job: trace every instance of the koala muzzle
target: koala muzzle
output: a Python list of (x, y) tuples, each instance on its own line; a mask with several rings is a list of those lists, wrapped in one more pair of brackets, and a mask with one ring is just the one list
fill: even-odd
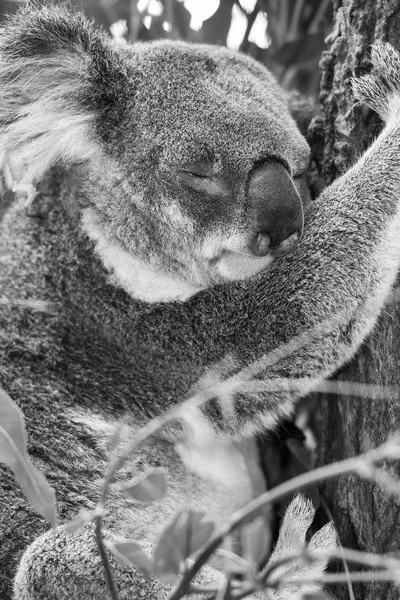
[(282, 254), (291, 250), (301, 238), (304, 220), (302, 202), (292, 179), (286, 168), (280, 162), (273, 160), (268, 160), (254, 168), (250, 174), (248, 188), (248, 204), (252, 218), (252, 224), (254, 233), (249, 245), (249, 249), (254, 256), (265, 256), (270, 253), (277, 254)]

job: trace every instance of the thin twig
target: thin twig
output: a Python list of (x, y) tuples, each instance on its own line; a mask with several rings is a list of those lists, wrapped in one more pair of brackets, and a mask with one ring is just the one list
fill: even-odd
[(304, 6), (304, 0), (297, 0), (293, 9), (292, 16), (291, 14), (290, 24), (287, 31), (286, 41), (289, 42), (298, 39), (300, 36), (300, 22), (302, 13)]
[(137, 0), (130, 0), (129, 5), (129, 34), (130, 40), (133, 44), (139, 40), (139, 34), (141, 22), (141, 16), (138, 10), (137, 4)]
[(97, 544), (100, 554), (103, 566), (105, 571), (107, 584), (109, 589), (112, 600), (120, 600), (112, 570), (108, 557), (102, 534), (102, 515), (98, 514), (95, 519), (95, 528), (96, 540)]
[(308, 391), (327, 393), (334, 393), (339, 395), (354, 396), (359, 396), (365, 398), (381, 399), (382, 400), (400, 397), (400, 388), (393, 386), (382, 386), (378, 384), (370, 384), (355, 382), (350, 382), (337, 380), (317, 381), (312, 378), (274, 378), (270, 379), (238, 382), (234, 390), (228, 390), (230, 392), (254, 394), (264, 392), (297, 391), (304, 395)]
[[(389, 441), (383, 445), (360, 456), (351, 458), (322, 467), (298, 476), (264, 493), (249, 503), (241, 510), (234, 513), (229, 523), (207, 543), (192, 565), (183, 574), (176, 588), (168, 595), (167, 600), (179, 600), (187, 589), (190, 582), (199, 570), (207, 561), (227, 536), (244, 523), (254, 519), (266, 505), (277, 501), (303, 487), (341, 475), (352, 473), (358, 473), (368, 463), (372, 464), (387, 458), (394, 458), (394, 444)], [(400, 446), (398, 452), (400, 458)]]
[[(317, 585), (324, 586), (331, 584), (346, 583), (346, 576), (343, 572), (337, 574), (328, 574), (319, 578), (300, 577), (286, 578), (288, 579), (283, 578), (276, 582), (272, 583), (267, 587), (265, 588), (264, 593), (270, 590), (278, 589), (285, 586), (312, 585)], [(368, 571), (366, 572), (353, 572), (351, 575), (353, 582), (374, 582), (383, 581), (381, 582), (392, 581), (395, 579), (393, 572), (383, 571)], [(235, 600), (241, 600), (256, 590), (248, 586), (243, 589), (233, 596)]]
[(260, 11), (259, 1), (257, 1), (253, 10), (250, 14), (246, 14), (247, 20), (247, 24), (245, 33), (241, 43), (240, 42), (239, 51), (244, 51), (247, 46), (250, 34), (256, 19)]
[(279, 9), (279, 16), (276, 22), (276, 25), (279, 25), (279, 31), (278, 38), (280, 46), (284, 44), (286, 40), (289, 26), (290, 14), (290, 0), (282, 0), (278, 3)]
[(344, 548), (335, 548), (319, 549), (311, 550), (306, 548), (301, 552), (296, 552), (281, 559), (275, 562), (271, 565), (262, 573), (261, 578), (264, 584), (267, 585), (273, 573), (282, 566), (291, 562), (303, 559), (306, 561), (317, 561), (321, 559), (329, 559), (342, 560), (343, 555), (347, 561), (372, 568), (380, 568), (388, 570), (392, 569), (400, 572), (400, 560), (389, 557), (360, 551)]
[[(328, 584), (345, 583), (345, 573), (338, 573), (336, 574), (328, 574), (319, 578), (296, 577), (292, 578), (284, 579), (276, 583), (273, 587), (279, 587), (285, 585), (295, 585), (314, 584), (323, 586)], [(397, 580), (393, 572), (387, 571), (364, 571), (362, 572), (352, 572), (351, 576), (353, 582), (367, 582), (390, 581)]]
[(322, 0), (319, 5), (313, 18), (309, 26), (308, 30), (308, 34), (312, 34), (317, 32), (319, 28), (320, 23), (322, 20), (327, 10), (331, 3), (331, 0)]
[[(338, 546), (340, 553), (344, 571), (346, 575), (347, 586), (349, 595), (349, 600), (356, 600), (351, 580), (350, 571), (348, 566), (348, 562), (344, 554), (344, 548), (342, 543), (338, 532), (336, 532), (338, 542)], [(325, 499), (321, 494), (320, 501), (321, 505), (331, 522), (334, 522), (333, 516)]]

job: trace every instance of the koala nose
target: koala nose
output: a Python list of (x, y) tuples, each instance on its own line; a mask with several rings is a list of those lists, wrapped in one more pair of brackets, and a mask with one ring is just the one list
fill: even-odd
[(269, 160), (254, 168), (250, 175), (248, 189), (248, 200), (252, 218), (253, 235), (249, 245), (250, 252), (256, 256), (265, 256), (270, 253), (277, 254), (282, 254), (291, 250), (300, 239), (303, 229), (303, 209), (301, 200), (293, 181), (285, 167), (280, 162)]

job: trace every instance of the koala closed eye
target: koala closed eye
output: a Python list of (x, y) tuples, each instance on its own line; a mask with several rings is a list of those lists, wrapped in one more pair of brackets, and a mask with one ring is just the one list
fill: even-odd
[(229, 203), (229, 196), (231, 192), (229, 188), (219, 176), (214, 174), (212, 170), (206, 168), (202, 169), (194, 166), (190, 170), (185, 168), (178, 171), (177, 176), (178, 180), (185, 186), (190, 189), (195, 190), (204, 195), (198, 199), (204, 208), (207, 212), (207, 202), (208, 198), (215, 199), (225, 199)]

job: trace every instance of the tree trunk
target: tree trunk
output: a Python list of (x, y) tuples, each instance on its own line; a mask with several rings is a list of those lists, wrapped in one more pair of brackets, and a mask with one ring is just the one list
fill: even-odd
[[(366, 109), (355, 104), (351, 89), (351, 77), (368, 68), (369, 44), (378, 39), (391, 42), (399, 51), (400, 47), (400, 0), (336, 0), (333, 32), (328, 39), (329, 48), (322, 58), (322, 88), (321, 97), (324, 114), (324, 122), (320, 130), (324, 139), (324, 146), (322, 170), (325, 182), (329, 183), (347, 169), (368, 146), (381, 128), (379, 118)], [(374, 484), (358, 478), (345, 476), (328, 483), (324, 489), (324, 494), (334, 516), (341, 542), (345, 546), (378, 553), (400, 552), (399, 498), (391, 497)], [(318, 394), (317, 401), (320, 409), (319, 424), (322, 463), (328, 463), (359, 454), (363, 451), (383, 443), (393, 431), (400, 429), (400, 394), (388, 395), (386, 400), (378, 400), (367, 397), (350, 397)], [(386, 308), (374, 330), (357, 355), (337, 376), (339, 380), (373, 383), (383, 386), (400, 386), (400, 306), (393, 302)], [(393, 584), (377, 584), (354, 585), (356, 600), (399, 600), (399, 590)], [(350, 598), (345, 585), (333, 590), (339, 600)], [(387, 466), (391, 474), (400, 474), (400, 468)]]

